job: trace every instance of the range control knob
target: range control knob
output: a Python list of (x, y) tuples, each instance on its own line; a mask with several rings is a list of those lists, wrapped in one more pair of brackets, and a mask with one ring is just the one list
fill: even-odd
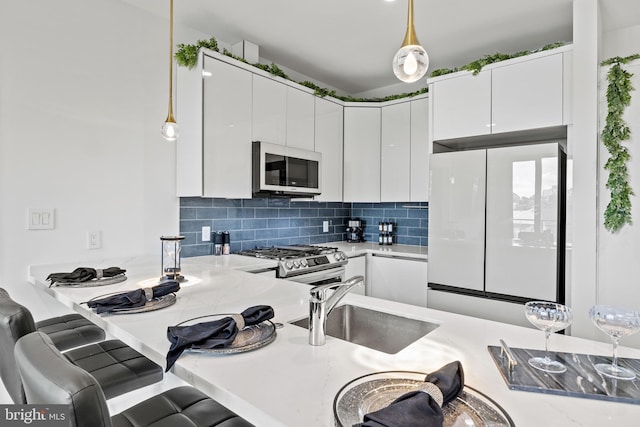
[(300, 261), (300, 265), (303, 267), (307, 267), (308, 265), (308, 263), (306, 259), (301, 259)]
[(335, 252), (334, 255), (334, 259), (338, 261), (342, 260), (341, 259), (341, 253), (339, 252)]
[(293, 266), (297, 269), (298, 268), (300, 268), (300, 262), (298, 260), (294, 260), (293, 262)]
[(287, 269), (291, 269), (293, 268), (293, 264), (292, 261), (286, 261), (285, 264), (285, 268)]

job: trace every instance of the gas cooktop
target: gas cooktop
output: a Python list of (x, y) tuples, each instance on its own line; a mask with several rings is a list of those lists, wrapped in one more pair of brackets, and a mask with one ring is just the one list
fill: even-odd
[(337, 248), (333, 247), (314, 246), (306, 245), (289, 245), (285, 246), (255, 247), (256, 248), (238, 252), (239, 255), (253, 256), (259, 258), (282, 260), (290, 258), (297, 258), (334, 253), (339, 252)]
[(239, 255), (251, 256), (259, 258), (278, 260), (278, 277), (284, 277), (303, 274), (343, 266), (348, 262), (346, 254), (334, 247), (303, 245), (287, 245), (285, 246), (257, 247), (253, 249), (246, 250), (238, 252)]

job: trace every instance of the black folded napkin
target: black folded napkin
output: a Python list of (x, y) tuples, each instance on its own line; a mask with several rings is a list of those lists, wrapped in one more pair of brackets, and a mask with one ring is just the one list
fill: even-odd
[(179, 282), (174, 280), (167, 280), (149, 289), (152, 291), (148, 293), (142, 288), (88, 301), (87, 304), (90, 308), (95, 308), (98, 314), (112, 311), (116, 309), (141, 307), (145, 305), (147, 301), (153, 298), (158, 298), (165, 295), (176, 292), (180, 289)]
[[(444, 419), (441, 407), (432, 396), (423, 391), (418, 390), (407, 393), (399, 397), (387, 407), (365, 415), (364, 422), (353, 426), (362, 427), (442, 427)], [(462, 365), (458, 360), (444, 366), (438, 370), (427, 375), (424, 381), (432, 383), (442, 392), (443, 401), (442, 406), (446, 405), (457, 397), (464, 387), (464, 375)]]
[(247, 326), (255, 325), (267, 320), (273, 318), (274, 314), (272, 307), (264, 305), (249, 307), (240, 314), (244, 320), (244, 325), (238, 325), (235, 319), (229, 316), (214, 321), (204, 322), (186, 326), (176, 326), (168, 327), (167, 332), (167, 337), (171, 345), (166, 357), (167, 363), (166, 372), (170, 369), (185, 349), (195, 346), (199, 348), (209, 349), (222, 348), (228, 347), (234, 340), (239, 330)]
[(125, 273), (126, 270), (116, 267), (111, 267), (104, 269), (97, 269), (85, 267), (80, 267), (69, 273), (52, 273), (47, 276), (46, 280), (51, 281), (51, 285), (57, 282), (76, 283), (86, 282), (95, 278), (112, 277)]

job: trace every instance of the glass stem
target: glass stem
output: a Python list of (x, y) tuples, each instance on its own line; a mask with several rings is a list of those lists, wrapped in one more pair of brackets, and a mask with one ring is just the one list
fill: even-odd
[(545, 359), (550, 360), (548, 346), (549, 343), (550, 331), (545, 331)]
[(613, 357), (612, 362), (613, 370), (616, 371), (618, 370), (617, 351), (619, 341), (619, 337), (613, 337)]

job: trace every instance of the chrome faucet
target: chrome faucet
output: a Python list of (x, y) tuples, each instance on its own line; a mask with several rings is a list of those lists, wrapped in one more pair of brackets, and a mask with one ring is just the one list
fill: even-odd
[[(325, 344), (326, 338), (326, 322), (327, 318), (333, 309), (342, 298), (352, 289), (356, 286), (364, 284), (364, 276), (354, 276), (346, 281), (338, 283), (332, 283), (313, 287), (310, 291), (311, 295), (309, 310), (309, 344), (315, 346), (320, 346)], [(334, 290), (331, 296), (327, 297), (327, 290)]]

